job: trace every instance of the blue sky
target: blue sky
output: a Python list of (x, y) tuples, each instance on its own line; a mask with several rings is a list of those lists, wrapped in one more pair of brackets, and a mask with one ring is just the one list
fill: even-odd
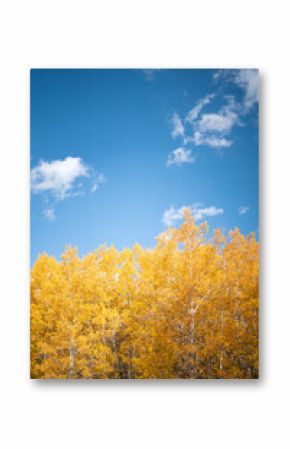
[(147, 248), (155, 245), (155, 237), (169, 225), (176, 227), (181, 221), (183, 207), (191, 207), (198, 223), (207, 220), (211, 229), (222, 227), (226, 232), (238, 226), (243, 233), (258, 232), (258, 74), (255, 70), (70, 70), (32, 69), (31, 74), (31, 261), (34, 262), (39, 253), (45, 252), (58, 258), (67, 244), (77, 246), (81, 255), (93, 250), (103, 243), (113, 244), (119, 249), (138, 243)]

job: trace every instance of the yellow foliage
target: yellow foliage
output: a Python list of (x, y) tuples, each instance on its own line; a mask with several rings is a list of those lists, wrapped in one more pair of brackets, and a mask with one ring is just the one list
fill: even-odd
[(119, 252), (113, 247), (102, 246), (92, 254), (79, 259), (76, 248), (68, 247), (59, 261), (45, 254), (39, 256), (31, 272), (31, 378), (169, 378), (258, 378), (258, 311), (259, 247), (254, 235), (244, 236), (236, 229), (226, 238), (220, 230), (216, 231), (212, 240), (207, 239), (208, 228), (206, 222), (198, 227), (189, 211), (185, 211), (183, 224), (177, 229), (170, 228), (159, 236), (155, 249), (144, 249), (139, 245)]

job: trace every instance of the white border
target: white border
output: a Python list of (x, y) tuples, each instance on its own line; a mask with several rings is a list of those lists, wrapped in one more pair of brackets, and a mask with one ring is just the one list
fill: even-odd
[[(0, 101), (1, 125), (1, 279), (1, 408), (2, 412), (0, 441), (2, 447), (59, 448), (79, 448), (93, 445), (102, 448), (157, 448), (197, 447), (218, 449), (273, 446), (286, 448), (289, 437), (287, 433), (289, 392), (289, 318), (290, 314), (289, 277), (289, 139), (288, 135), (289, 125), (289, 15), (286, 1), (260, 3), (247, 0), (236, 2), (226, 0), (197, 2), (184, 0), (163, 2), (155, 0), (139, 1), (38, 1), (3, 1), (0, 8), (1, 65)], [(28, 189), (29, 153), (29, 70), (34, 67), (259, 67), (262, 79), (261, 118), (261, 239), (262, 243), (261, 308), (261, 381), (152, 382), (42, 382), (29, 380), (29, 301), (28, 297), (29, 261), (29, 200)]]

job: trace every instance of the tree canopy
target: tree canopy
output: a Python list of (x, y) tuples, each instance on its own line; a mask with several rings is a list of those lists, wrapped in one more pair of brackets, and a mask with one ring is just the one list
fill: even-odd
[(196, 225), (190, 211), (185, 211), (184, 221), (179, 228), (170, 228), (158, 236), (155, 248), (145, 250), (139, 245), (118, 252), (114, 247), (103, 246), (82, 258), (78, 257), (76, 248), (68, 247), (59, 261), (45, 253), (39, 256), (31, 271), (31, 378), (149, 379), (158, 378), (174, 379), (243, 378), (258, 378), (258, 331), (259, 245), (253, 233), (244, 237), (237, 228), (225, 236), (219, 228), (209, 239), (207, 223)]

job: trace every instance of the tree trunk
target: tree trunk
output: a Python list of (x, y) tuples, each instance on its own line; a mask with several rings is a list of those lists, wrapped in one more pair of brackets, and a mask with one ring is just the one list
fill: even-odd
[(74, 345), (74, 341), (73, 337), (70, 338), (69, 355), (69, 367), (68, 378), (72, 379), (75, 369), (75, 355), (76, 349)]

